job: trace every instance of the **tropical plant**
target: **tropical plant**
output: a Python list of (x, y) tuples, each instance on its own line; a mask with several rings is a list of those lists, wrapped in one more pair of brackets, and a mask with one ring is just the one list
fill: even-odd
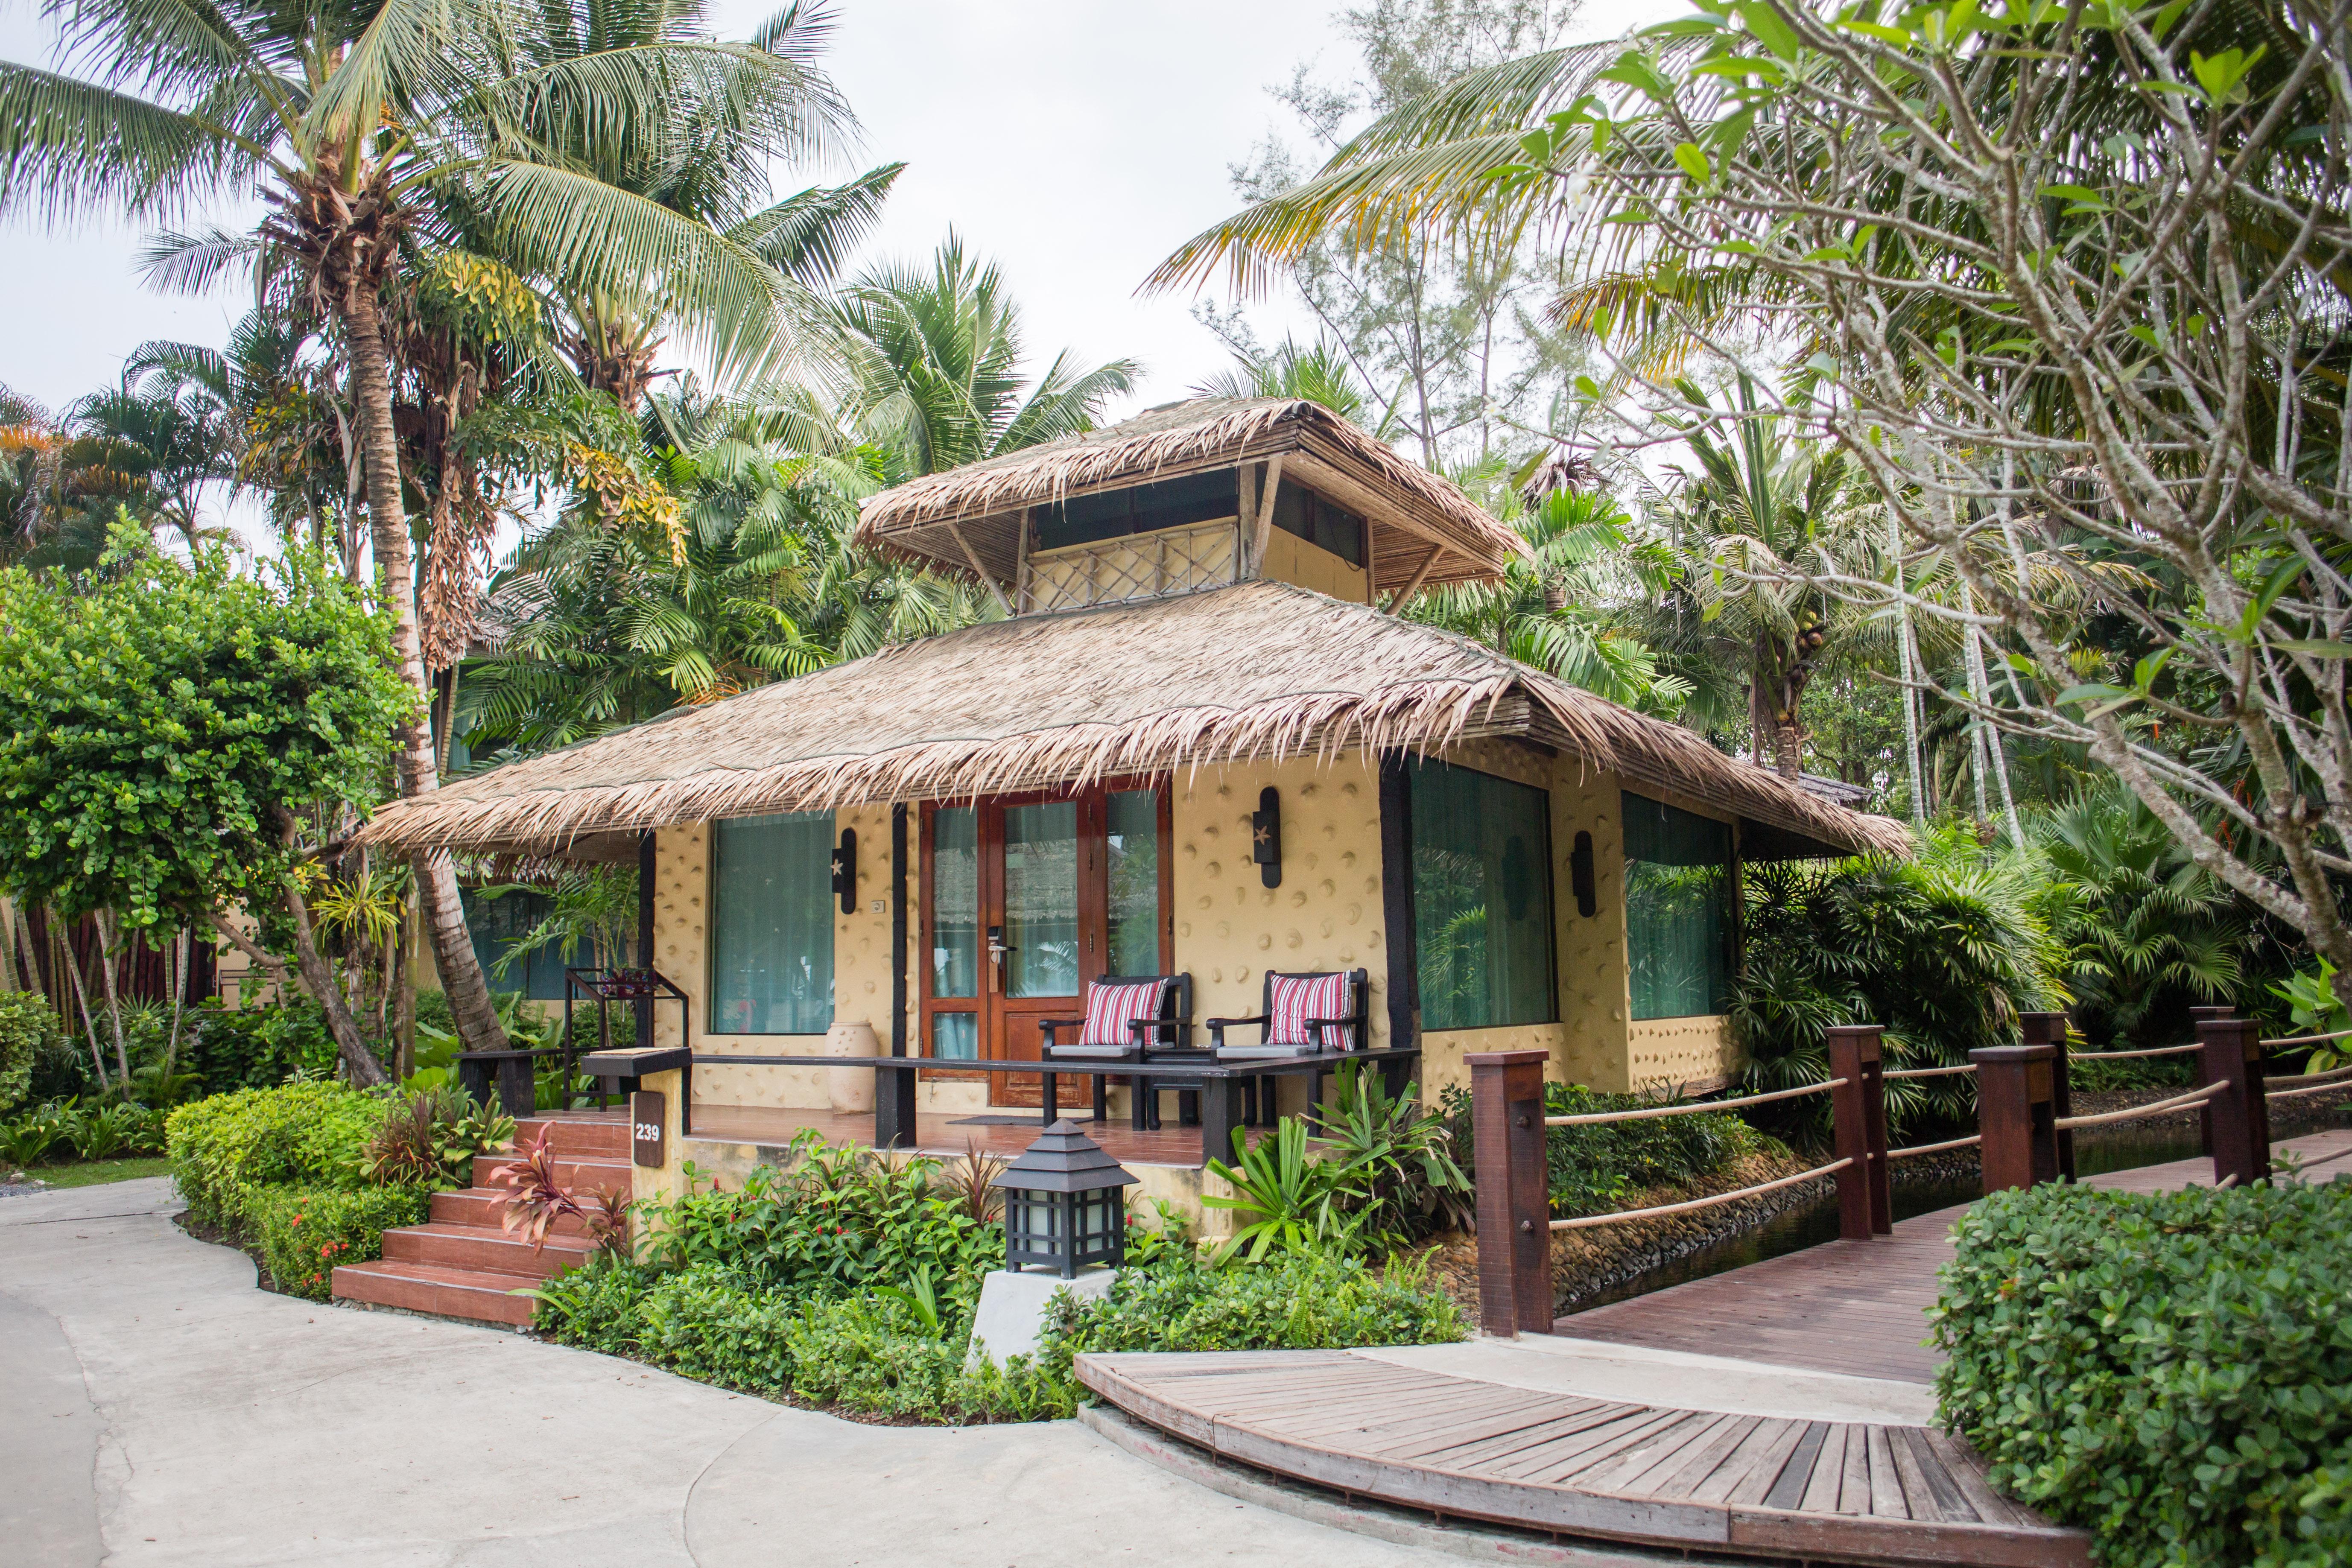
[(62, 1043), (62, 1030), (56, 1013), (45, 997), (31, 992), (0, 991), (0, 1111), (7, 1110), (22, 1101), (29, 1089), (36, 1060)]
[(1454, 1156), (1454, 1133), (1444, 1111), (1423, 1110), (1417, 1084), (1408, 1084), (1401, 1094), (1391, 1095), (1377, 1068), (1346, 1068), (1335, 1075), (1334, 1097), (1318, 1115), (1309, 1116), (1316, 1137), (1348, 1175), (1342, 1202), (1372, 1249), (1385, 1253), (1441, 1230), (1468, 1228), (1475, 1215), (1474, 1188)]
[(1318, 337), (1312, 346), (1303, 349), (1292, 338), (1272, 352), (1237, 352), (1235, 369), (1213, 377), (1193, 389), (1195, 395), (1244, 399), (1282, 399), (1314, 403), (1366, 429), (1377, 438), (1390, 439), (1394, 425), (1393, 407), (1372, 411), (1368, 394), (1354, 375), (1343, 352), (1327, 338)]
[(53, 1147), (67, 1140), (67, 1126), (58, 1118), (38, 1110), (0, 1122), (0, 1163), (27, 1170), (40, 1163)]
[(388, 1101), (383, 1120), (362, 1153), (362, 1165), (370, 1179), (379, 1184), (454, 1190), (470, 1185), (472, 1161), (506, 1144), (515, 1134), (515, 1121), (494, 1104), (487, 1107), (456, 1086), (446, 1085), (399, 1096)]
[[(2295, 1029), (2299, 1034), (2315, 1035), (2340, 1034), (2352, 1028), (2352, 1014), (2335, 993), (2335, 967), (2322, 957), (2315, 971), (2299, 973), (2273, 987), (2273, 993), (2288, 1003)], [(2342, 1038), (2316, 1043), (2310, 1047), (2303, 1069), (2307, 1074), (2325, 1072), (2352, 1063), (2352, 1047)]]
[(609, 1189), (593, 1189), (584, 1204), (556, 1174), (557, 1152), (551, 1146), (551, 1128), (516, 1146), (517, 1158), (502, 1160), (492, 1173), (492, 1182), (509, 1190), (502, 1201), (501, 1227), (509, 1234), (520, 1231), (537, 1253), (543, 1249), (549, 1231), (566, 1218), (578, 1220), (597, 1249), (616, 1249), (625, 1245), (632, 1201)]
[(1204, 1171), (1232, 1186), (1234, 1194), (1203, 1194), (1204, 1206), (1234, 1212), (1237, 1227), (1216, 1249), (1220, 1263), (1245, 1254), (1247, 1262), (1263, 1262), (1272, 1251), (1292, 1254), (1328, 1251), (1345, 1255), (1357, 1248), (1366, 1215), (1348, 1209), (1351, 1172), (1345, 1162), (1310, 1158), (1307, 1129), (1302, 1119), (1281, 1118), (1272, 1135), (1251, 1143), (1245, 1129), (1234, 1130), (1234, 1163), (1210, 1157)]

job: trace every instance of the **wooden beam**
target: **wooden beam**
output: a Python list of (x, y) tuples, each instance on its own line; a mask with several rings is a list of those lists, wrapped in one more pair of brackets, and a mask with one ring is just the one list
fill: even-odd
[(1444, 550), (1444, 544), (1433, 544), (1405, 585), (1392, 597), (1385, 607), (1387, 612), (1394, 616), (1417, 592)]
[(976, 552), (955, 523), (950, 522), (943, 525), (959, 547), (981, 581), (986, 585), (1001, 609), (1009, 616), (1014, 613), (1002, 587), (982, 563)]
[(1254, 577), (1261, 574), (1272, 526), (1272, 517), (1280, 484), (1285, 459), (1285, 454), (1276, 454), (1269, 462), (1264, 491), (1258, 498), (1252, 532), (1248, 567), (1249, 574)]

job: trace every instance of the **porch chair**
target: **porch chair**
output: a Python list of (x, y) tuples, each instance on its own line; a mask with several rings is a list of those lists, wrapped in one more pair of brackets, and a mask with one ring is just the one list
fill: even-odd
[[(1360, 1048), (1369, 1037), (1369, 972), (1361, 967), (1349, 972), (1265, 973), (1260, 1016), (1205, 1020), (1211, 1037), (1210, 1056), (1219, 1062), (1273, 1060)], [(1253, 1079), (1245, 1100), (1245, 1116), (1252, 1121), (1275, 1119), (1276, 1075), (1264, 1075)], [(1248, 1026), (1261, 1030), (1258, 1044), (1228, 1045), (1225, 1030)], [(1323, 1070), (1310, 1073), (1309, 1105), (1321, 1106)]]
[[(1142, 1062), (1150, 1047), (1164, 1040), (1171, 1048), (1189, 1048), (1192, 1036), (1192, 976), (1188, 973), (1126, 977), (1105, 974), (1087, 986), (1085, 1017), (1040, 1019), (1042, 1060)], [(1093, 1118), (1097, 1122), (1107, 1121), (1108, 1075), (1093, 1074)], [(1154, 1098), (1139, 1079), (1131, 1124), (1139, 1131), (1146, 1125), (1145, 1105)], [(1056, 1036), (1074, 1029), (1077, 1037), (1065, 1043)]]

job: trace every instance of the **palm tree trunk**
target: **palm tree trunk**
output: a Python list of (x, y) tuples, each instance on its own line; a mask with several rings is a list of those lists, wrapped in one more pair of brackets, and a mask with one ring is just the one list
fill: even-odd
[[(437, 773), (427, 714), (432, 695), (422, 660), (408, 529), (402, 500), (397, 442), (378, 300), (364, 270), (344, 295), (346, 331), (352, 361), (352, 382), (365, 458), (365, 477), (375, 563), (383, 590), (395, 609), (394, 650), (401, 673), (417, 698), (414, 716), (398, 730), (398, 790), (404, 798), (423, 795), (437, 787)], [(451, 855), (438, 849), (419, 854), (413, 863), (426, 931), (463, 1047), (471, 1051), (502, 1049), (508, 1045), (467, 931)]]

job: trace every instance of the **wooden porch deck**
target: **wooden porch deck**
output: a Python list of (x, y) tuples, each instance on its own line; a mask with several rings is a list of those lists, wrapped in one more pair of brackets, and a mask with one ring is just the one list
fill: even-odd
[[(803, 1131), (814, 1129), (831, 1143), (872, 1147), (875, 1141), (875, 1118), (871, 1112), (696, 1104), (688, 1140), (770, 1146), (786, 1145)], [(915, 1152), (929, 1155), (956, 1159), (970, 1147), (1009, 1160), (1028, 1148), (1045, 1130), (1037, 1111), (1008, 1109), (985, 1111), (918, 1114)], [(1201, 1129), (1176, 1125), (1172, 1112), (1160, 1129), (1137, 1131), (1121, 1117), (1099, 1124), (1087, 1121), (1083, 1106), (1070, 1120), (1121, 1164), (1199, 1169), (1203, 1164)], [(1253, 1144), (1262, 1133), (1251, 1129)]]
[[(1932, 1381), (1936, 1358), (1921, 1345), (1957, 1207), (1903, 1223), (1891, 1238), (1831, 1243), (1559, 1321), (1556, 1330), (1604, 1356), (1616, 1344), (1710, 1359), (1686, 1363), (1681, 1382), (1736, 1405), (1722, 1386), (1734, 1373), (1768, 1390), (1765, 1409), (1706, 1410), (1703, 1398), (1652, 1404), (1518, 1383), (1490, 1361), (1494, 1376), (1402, 1363), (1408, 1352), (1349, 1352), (1080, 1356), (1077, 1375), (1111, 1406), (1219, 1457), (1358, 1497), (1552, 1532), (1737, 1556), (2027, 1568), (2087, 1563), (2089, 1538), (2000, 1497), (1985, 1483), (1983, 1461), (1963, 1442), (1926, 1425), (1862, 1419), (1821, 1420), (1792, 1390), (1829, 1374), (1850, 1390), (1895, 1390)], [(2211, 1163), (2195, 1160), (2093, 1178), (2099, 1186), (2152, 1192), (2210, 1180)], [(2352, 1130), (2282, 1142), (2316, 1179), (2352, 1167)], [(1459, 1348), (1467, 1359), (1525, 1354), (1491, 1340)], [(1584, 1353), (1548, 1339), (1549, 1362)]]

